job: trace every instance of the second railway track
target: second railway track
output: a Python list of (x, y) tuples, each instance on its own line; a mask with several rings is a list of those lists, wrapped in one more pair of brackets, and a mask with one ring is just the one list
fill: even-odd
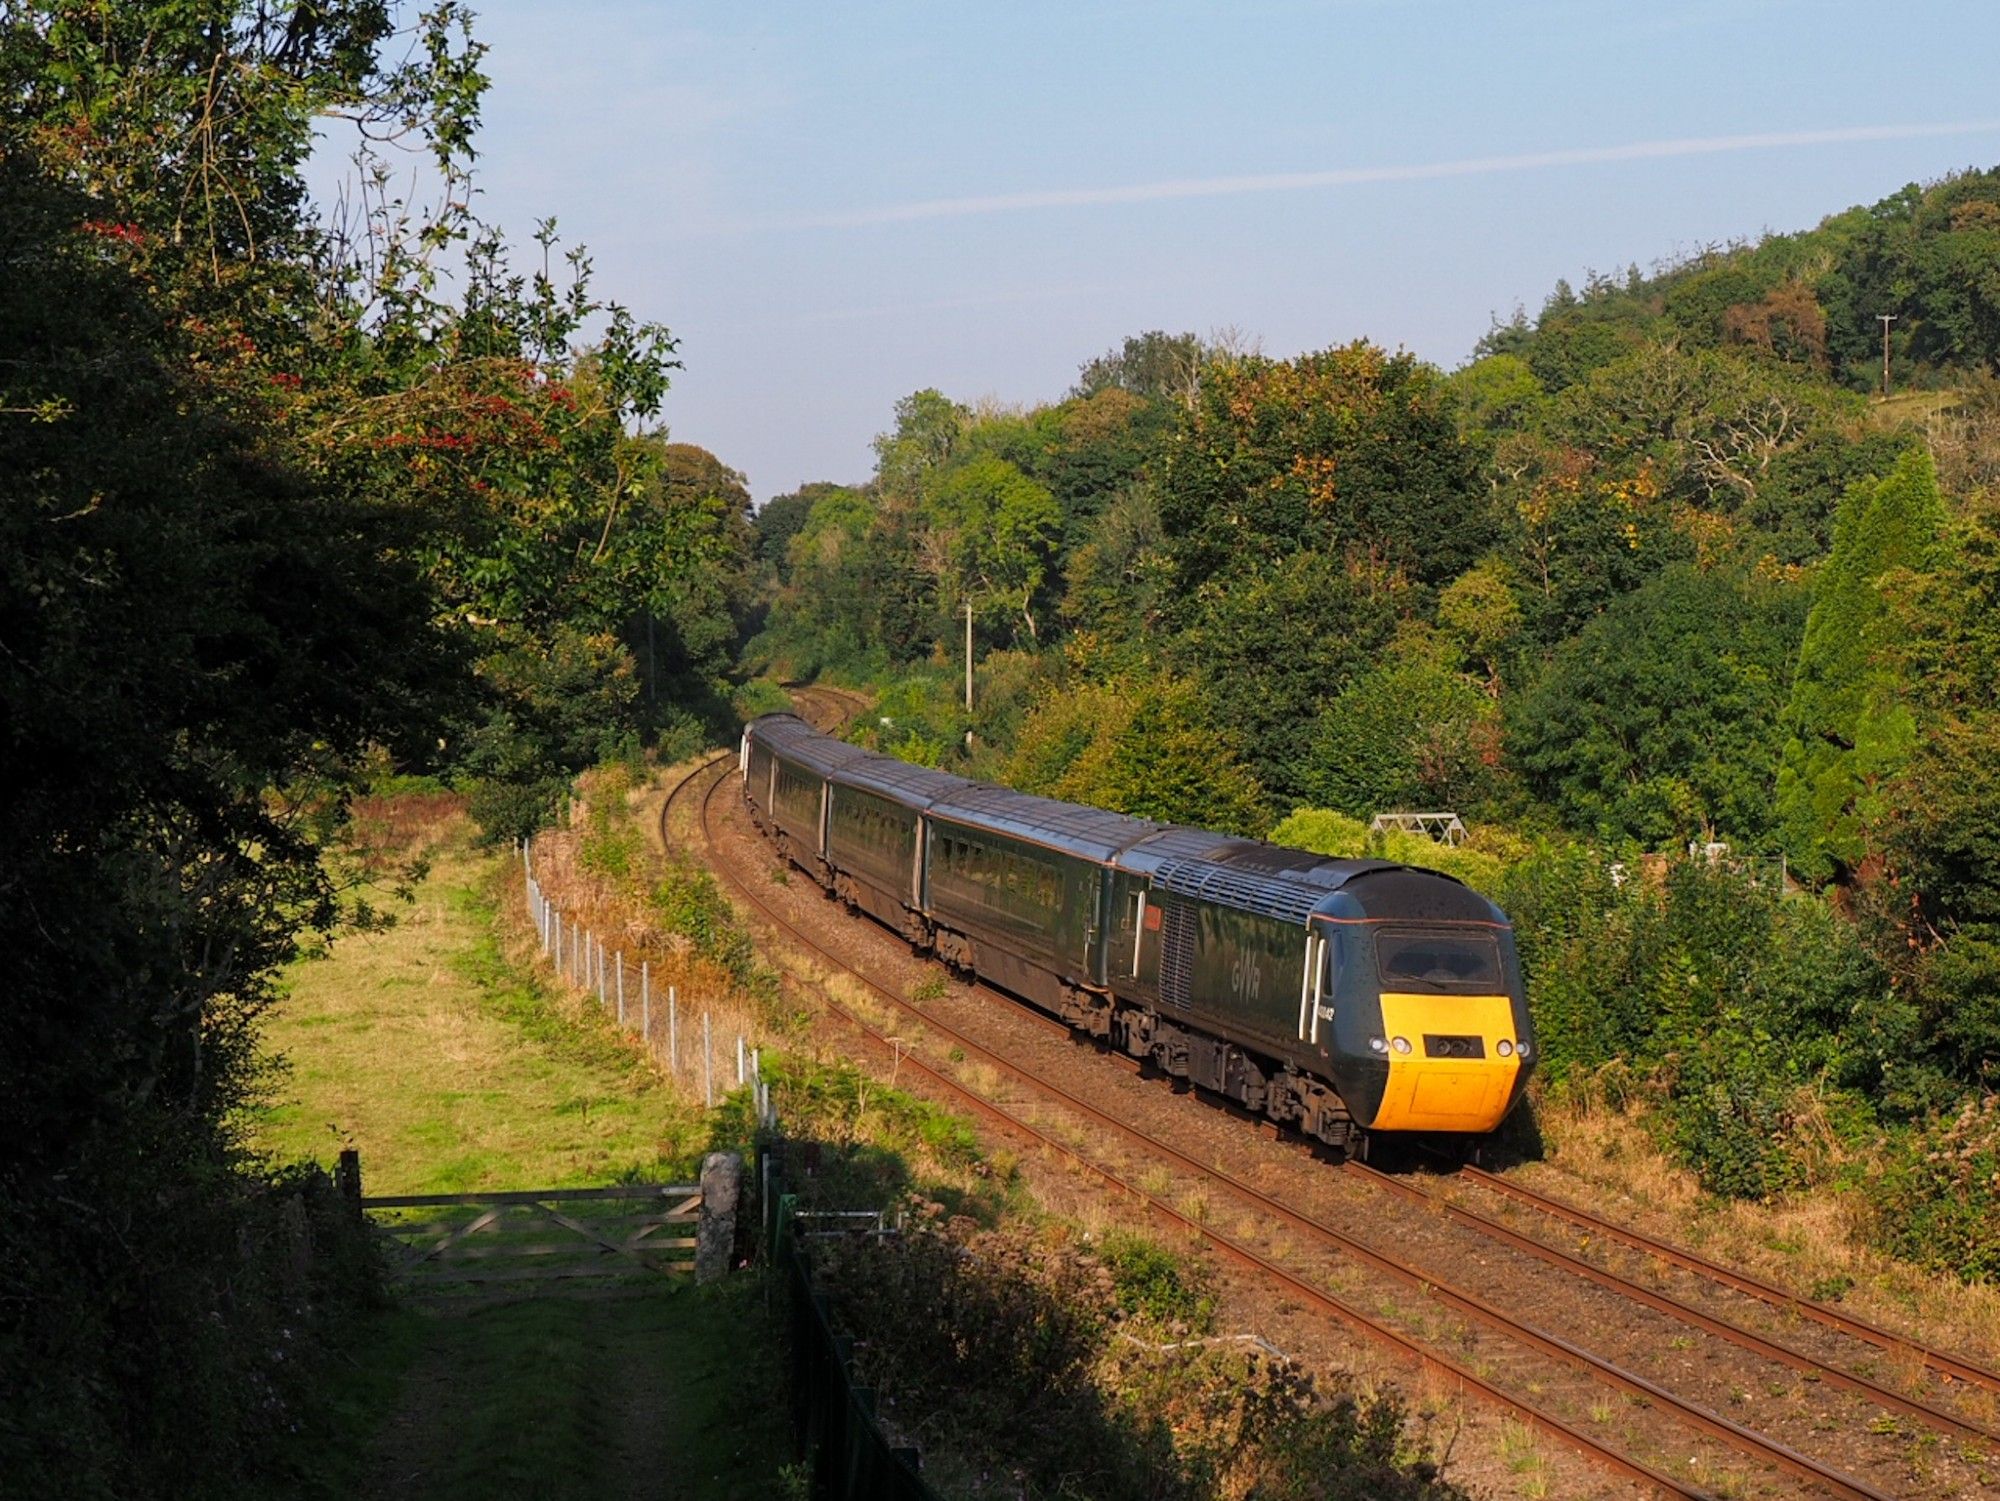
[[(1531, 1324), (1478, 1293), (1412, 1265), (1153, 1135), (1018, 1063), (864, 973), (781, 913), (725, 856), (716, 807), (731, 758), (721, 758), (690, 774), (669, 796), (667, 809), (693, 790), (701, 793), (697, 825), (719, 875), (784, 938), (855, 978), (883, 1001), (1028, 1090), (1089, 1122), (1095, 1132), (1225, 1190), (1248, 1208), (1435, 1302), (1545, 1360), (1619, 1391), (1630, 1403), (1671, 1414), (1676, 1423), (1802, 1482), (1811, 1492), (1862, 1498), (1955, 1493), (1930, 1484), (1915, 1492), (1850, 1472), (1681, 1394), (1577, 1341)], [(1714, 1492), (1663, 1466), (1657, 1442), (1651, 1461), (1590, 1432), (1578, 1422), (1492, 1379), (1432, 1340), (1411, 1336), (1267, 1254), (1187, 1214), (1147, 1188), (899, 1046), (878, 1028), (822, 993), (821, 1003), (943, 1090), (997, 1124), (1057, 1152), (1162, 1218), (1206, 1240), (1224, 1258), (1276, 1280), (1292, 1293), (1489, 1401), (1499, 1404), (1606, 1468), (1669, 1494), (1695, 1496)], [(1978, 1464), (1971, 1448), (1996, 1442), (1989, 1427), (1737, 1326), (1401, 1180), (1356, 1166), (1347, 1170), (1383, 1195), (1424, 1200), (1429, 1211), (1653, 1313), (1671, 1317), (1746, 1352), (1960, 1441), (1965, 1463)], [(1866, 1336), (1916, 1350), (1933, 1369), (1975, 1384), (2000, 1380), (1971, 1364), (1865, 1325)], [(1470, 1180), (1537, 1202), (1543, 1212), (1587, 1219), (1581, 1212), (1484, 1173)], [(853, 714), (856, 696), (811, 689), (813, 718), (837, 719)], [(977, 990), (1067, 1036), (1067, 1028), (982, 985)]]

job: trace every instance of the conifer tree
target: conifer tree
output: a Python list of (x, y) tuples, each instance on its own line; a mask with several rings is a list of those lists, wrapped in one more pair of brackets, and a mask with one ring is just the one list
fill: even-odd
[(1787, 713), (1789, 733), (1778, 782), (1779, 817), (1787, 852), (1801, 874), (1820, 882), (1842, 876), (1859, 866), (1866, 853), (1865, 836), (1881, 784), (1905, 763), (1915, 742), (1915, 722), (1886, 651), (1889, 621), (1881, 580), (1895, 568), (1921, 566), (1938, 539), (1946, 518), (1933, 461), (1925, 450), (1908, 451), (1885, 478), (1857, 482), (1847, 490), (1836, 517), (1833, 549), (1820, 575), (1807, 625)]

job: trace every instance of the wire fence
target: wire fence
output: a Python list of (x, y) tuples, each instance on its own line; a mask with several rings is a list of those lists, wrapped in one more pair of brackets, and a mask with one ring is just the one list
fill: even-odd
[(776, 1118), (769, 1085), (762, 1077), (760, 1050), (739, 1032), (718, 1039), (710, 1007), (681, 996), (676, 984), (656, 985), (650, 960), (631, 961), (621, 949), (607, 944), (583, 920), (548, 898), (534, 872), (532, 840), (517, 842), (527, 908), (538, 935), (539, 946), (560, 984), (596, 1002), (625, 1031), (635, 1036), (674, 1080), (700, 1093), (707, 1108), (734, 1089), (750, 1087), (757, 1122), (775, 1128)]
[(872, 1222), (874, 1233), (886, 1233), (881, 1213), (829, 1214), (800, 1211), (769, 1146), (779, 1132), (770, 1084), (762, 1078), (760, 1050), (739, 1032), (718, 1042), (710, 1007), (683, 999), (674, 983), (656, 987), (650, 960), (633, 960), (547, 896), (535, 874), (532, 840), (517, 844), (528, 913), (557, 982), (597, 1003), (624, 1030), (636, 1036), (673, 1078), (699, 1090), (709, 1108), (732, 1088), (749, 1088), (763, 1141), (759, 1206), (764, 1218), (764, 1249), (788, 1304), (791, 1405), (795, 1440), (811, 1471), (813, 1495), (836, 1501), (938, 1501), (921, 1476), (918, 1452), (890, 1440), (877, 1419), (875, 1393), (857, 1381), (852, 1364), (853, 1340), (837, 1331), (828, 1301), (815, 1284), (805, 1228), (807, 1221), (858, 1219)]

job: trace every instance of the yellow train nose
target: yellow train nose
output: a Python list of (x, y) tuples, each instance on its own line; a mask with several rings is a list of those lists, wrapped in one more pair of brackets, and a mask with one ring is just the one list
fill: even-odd
[[(1380, 998), (1386, 1036), (1409, 1043), (1408, 1051), (1396, 1046), (1388, 1054), (1389, 1076), (1372, 1127), (1378, 1130), (1485, 1132), (1494, 1129), (1506, 1113), (1521, 1063), (1513, 1048), (1516, 1025), (1508, 996), (1455, 996), (1384, 993)], [(1499, 1043), (1509, 1042), (1508, 1056), (1501, 1056)]]

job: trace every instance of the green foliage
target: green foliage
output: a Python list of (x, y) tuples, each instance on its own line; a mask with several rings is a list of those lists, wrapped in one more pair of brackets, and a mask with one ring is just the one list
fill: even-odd
[(1881, 1171), (1869, 1184), (1867, 1195), (1877, 1238), (1895, 1253), (1929, 1269), (1973, 1281), (2000, 1280), (2000, 1096), (1989, 1093), (1968, 1097), (1958, 1110), (1937, 1115), (1895, 1138)]
[(1490, 333), (1481, 349), (1516, 356), (1552, 391), (1574, 384), (1644, 342), (1674, 340), (1696, 350), (1727, 349), (1802, 371), (1830, 373), (1854, 389), (1869, 391), (1880, 381), (1881, 333), (1876, 314), (1893, 311), (1892, 353), (1901, 381), (1928, 384), (2000, 364), (2000, 294), (1988, 270), (2000, 252), (2000, 170), (1952, 174), (1926, 186), (1912, 184), (1871, 206), (1852, 208), (1800, 233), (1767, 236), (1756, 243), (1707, 248), (1647, 279), (1634, 270), (1621, 280), (1595, 276), (1580, 295), (1561, 282), (1533, 324), (1523, 317)]
[(1390, 810), (1474, 810), (1489, 797), (1500, 760), (1499, 708), (1490, 695), (1437, 657), (1436, 643), (1420, 637), (1399, 642), (1375, 665), (1349, 681), (1319, 717), (1312, 734), (1308, 793), (1316, 802), (1362, 817)]
[(1396, 831), (1376, 833), (1364, 822), (1337, 811), (1317, 808), (1299, 808), (1275, 825), (1267, 834), (1272, 843), (1334, 857), (1385, 859), (1445, 873), (1492, 897), (1503, 888), (1509, 864), (1528, 855), (1528, 847), (1514, 838), (1482, 829), (1467, 842), (1456, 846), (1436, 842), (1425, 835)]
[(1467, 432), (1483, 434), (1518, 429), (1530, 421), (1545, 392), (1529, 363), (1514, 354), (1496, 353), (1474, 361), (1452, 375), (1447, 383), (1458, 409), (1460, 423)]
[(983, 1229), (919, 1202), (900, 1236), (822, 1240), (814, 1268), (839, 1324), (854, 1334), (858, 1373), (922, 1445), (932, 1482), (952, 1491), (1005, 1468), (1025, 1494), (1161, 1501), (1229, 1494), (1361, 1501), (1362, 1497), (1451, 1499), (1459, 1493), (1437, 1481), (1433, 1465), (1404, 1440), (1402, 1409), (1389, 1402), (1325, 1401), (1289, 1362), (1176, 1340), (1158, 1350), (1142, 1334), (1126, 1341), (1121, 1293), (1162, 1300), (1162, 1311), (1188, 1310), (1186, 1283), (1158, 1249), (1120, 1235), (1097, 1255), (1058, 1228), (1009, 1224)]
[(668, 862), (665, 872), (650, 892), (650, 910), (655, 920), (665, 931), (687, 937), (696, 953), (723, 968), (741, 983), (754, 981), (758, 967), (754, 946), (710, 872), (691, 862), (677, 859)]
[(1094, 1249), (1111, 1273), (1113, 1293), (1118, 1305), (1126, 1314), (1142, 1317), (1158, 1327), (1185, 1336), (1201, 1336), (1212, 1328), (1216, 1302), (1212, 1281), (1205, 1268), (1150, 1239), (1120, 1230), (1106, 1235)]
[(738, 686), (732, 698), (732, 704), (738, 716), (746, 721), (766, 714), (788, 712), (794, 708), (791, 696), (778, 683), (767, 677), (756, 677)]
[(472, 814), (491, 837), (525, 837), (549, 821), (566, 799), (575, 774), (587, 766), (625, 754), (637, 746), (633, 718), (640, 693), (633, 662), (616, 638), (606, 634), (589, 635), (563, 625), (546, 644), (529, 640), (484, 658), (477, 669), (488, 692), (486, 712), (467, 734), (460, 761), (472, 779), (468, 788)]
[(1644, 992), (1638, 984), (1635, 933), (1642, 899), (1632, 885), (1633, 871), (1618, 872), (1604, 852), (1580, 843), (1554, 842), (1537, 847), (1529, 857), (1511, 864), (1493, 895), (1512, 921), (1542, 1055), (1542, 1077), (1556, 1085), (1618, 1059), (1634, 1057), (1649, 1025)]
[[(344, 1224), (324, 1184), (294, 1175), (278, 1186), (244, 1156), (230, 1122), (257, 1087), (254, 1026), (275, 997), (271, 971), (340, 912), (318, 845), (372, 742), (408, 751), (437, 734), (435, 707), (454, 697), (453, 662), (402, 544), (412, 519), (317, 473), (266, 402), (246, 394), (203, 312), (220, 315), (229, 299), (165, 234), (196, 154), (178, 150), (197, 100), (218, 93), (215, 169), (266, 192), (225, 224), (185, 199), (184, 238), (233, 273), (242, 226), (269, 236), (271, 304), (295, 288), (295, 166), (318, 108), (340, 92), (365, 108), (378, 96), (370, 49), (386, 23), (375, 6), (329, 6), (320, 27), (283, 44), (283, 23), (246, 15), (228, 39), (241, 64), (222, 69), (204, 15), (143, 6), (11, 7), (0, 29), (9, 107), (0, 129), (0, 252), (13, 271), (0, 286), (0, 697), (10, 874), (0, 920), (13, 960), (0, 1046), (0, 1122), (9, 1161), (0, 1181), (0, 1260), (11, 1292), (0, 1306), (0, 1472), (22, 1493), (75, 1496), (230, 1496), (281, 1484), (283, 1438), (325, 1356), (327, 1330), (369, 1294), (343, 1266)], [(291, 1244), (287, 1196), (320, 1249)], [(128, 74), (121, 60), (152, 43), (152, 68)]]
[[(320, 856), (352, 789), (385, 769), (467, 783), (496, 832), (530, 828), (576, 768), (704, 711), (736, 637), (747, 496), (709, 456), (633, 430), (657, 413), (674, 362), (672, 337), (592, 293), (587, 259), (541, 225), (536, 242), (566, 270), (515, 272), (499, 232), (472, 217), (471, 144), (485, 82), (468, 10), (449, 0), (403, 22), (375, 0), (280, 7), (33, 0), (0, 19), (0, 247), (14, 272), (0, 289), (0, 632), (8, 833), (21, 847), (3, 923), (20, 956), (0, 1048), (0, 1123), (10, 1144), (0, 1255), (18, 1292), (0, 1313), (0, 1379), (14, 1399), (0, 1430), (0, 1467), (17, 1486), (54, 1495), (259, 1494), (318, 1356), (320, 1322), (353, 1288), (283, 1286), (268, 1195), (236, 1139), (275, 968), (350, 912)], [(302, 167), (332, 120), (358, 127), (353, 219), (338, 226), (315, 218)], [(439, 191), (431, 208), (402, 199), (373, 143), (392, 137), (419, 156)]]
[(1396, 600), (1391, 593), (1371, 589), (1324, 552), (1299, 552), (1227, 587), (1214, 589), (1200, 604), (1198, 615), (1168, 648), (1169, 661), (1199, 680), (1219, 722), (1231, 727), (1240, 739), (1243, 755), (1274, 801), (1282, 806), (1308, 797), (1312, 776), (1312, 736), (1319, 713), (1341, 684), (1367, 667), (1394, 631)]
[(1499, 684), (1501, 664), (1521, 631), (1523, 616), (1510, 567), (1503, 558), (1488, 557), (1458, 577), (1439, 593), (1437, 609), (1438, 627), (1458, 646), (1465, 657), (1483, 669), (1490, 684)]
[(1833, 550), (1818, 579), (1786, 715), (1790, 732), (1778, 781), (1777, 802), (1788, 850), (1801, 871), (1819, 880), (1858, 866), (1867, 852), (1865, 827), (1882, 812), (1877, 786), (1899, 770), (1913, 748), (1916, 726), (1889, 658), (1891, 621), (1881, 583), (1891, 569), (1924, 564), (1945, 521), (1934, 468), (1926, 452), (1911, 451), (1880, 482), (1859, 481), (1847, 491), (1836, 522)]
[(1374, 582), (1399, 577), (1428, 582), (1452, 578), (1481, 554), (1493, 531), (1475, 484), (1473, 455), (1459, 437), (1450, 398), (1432, 367), (1363, 342), (1285, 363), (1253, 357), (1212, 365), (1174, 432), (1160, 470), (1160, 512), (1179, 586), (1191, 602), (1206, 603), (1234, 583), (1302, 550), (1328, 554)]
[(1915, 1017), (1885, 994), (1884, 977), (1852, 926), (1810, 897), (1784, 897), (1775, 890), (1775, 872), (1740, 871), (1693, 861), (1673, 863), (1657, 881), (1632, 865), (1617, 879), (1602, 855), (1581, 846), (1551, 846), (1510, 867), (1499, 899), (1513, 920), (1541, 1040), (1546, 1074), (1557, 1085), (1618, 1062), (1651, 1082), (1661, 1127), (1676, 1152), (1713, 1192), (1760, 1198), (1802, 1181), (1810, 1168), (1812, 1133), (1829, 1097), (1881, 1097), (1909, 1048)]
[(1510, 745), (1531, 787), (1555, 802), (1570, 822), (1615, 838), (1635, 838), (1657, 847), (1678, 840), (1719, 837), (1758, 846), (1772, 831), (1770, 802), (1783, 733), (1780, 716), (1800, 604), (1795, 590), (1725, 572), (1680, 565), (1665, 569), (1642, 587), (1618, 599), (1560, 650), (1530, 689), (1509, 701)]
[(1198, 387), (1203, 370), (1216, 359), (1217, 353), (1193, 332), (1173, 335), (1157, 330), (1126, 338), (1119, 347), (1083, 364), (1073, 394), (1087, 399), (1113, 388), (1156, 403), (1184, 403)]
[(1006, 779), (1024, 790), (1141, 817), (1241, 833), (1256, 833), (1265, 826), (1262, 790), (1236, 754), (1231, 736), (1219, 726), (1195, 684), (1181, 678), (1075, 683), (1040, 700), (1021, 731)]
[(1012, 640), (1018, 625), (1031, 642), (1039, 637), (1038, 609), (1061, 516), (1051, 493), (1004, 459), (980, 455), (945, 472), (923, 487), (922, 511), (931, 547), (940, 553), (938, 600), (945, 612), (955, 617), (967, 604), (998, 640)]

